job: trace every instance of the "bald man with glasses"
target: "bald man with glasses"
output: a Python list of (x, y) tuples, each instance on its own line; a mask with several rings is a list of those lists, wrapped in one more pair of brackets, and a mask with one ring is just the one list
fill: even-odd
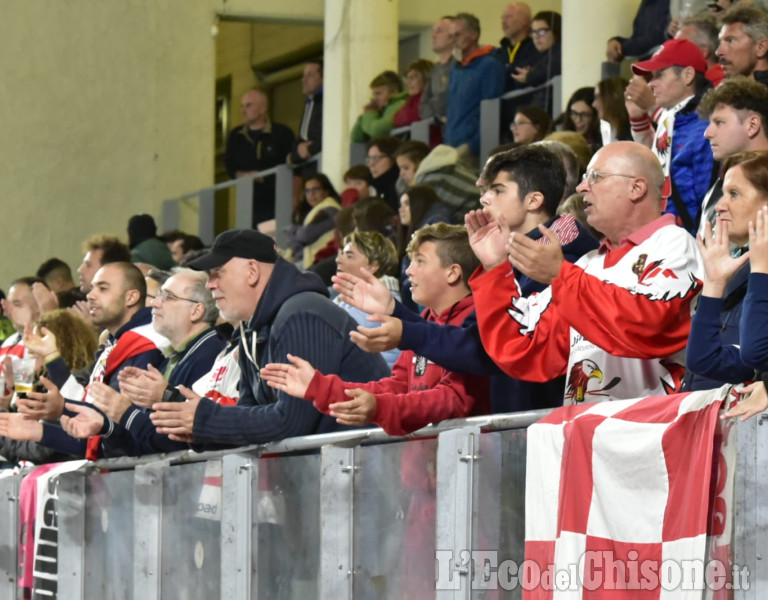
[[(515, 232), (506, 239), (505, 227), (484, 211), (476, 211), (468, 221), (471, 243), (483, 266), (470, 278), (482, 341), (491, 358), (510, 376), (531, 381), (545, 381), (566, 374), (565, 404), (657, 395), (679, 391), (684, 371), (684, 352), (689, 334), (692, 303), (701, 290), (704, 271), (694, 238), (675, 224), (673, 215), (661, 215), (663, 175), (659, 162), (649, 148), (633, 142), (618, 142), (606, 146), (595, 154), (577, 191), (583, 194), (588, 223), (606, 236), (600, 246), (573, 264), (565, 262), (557, 237), (545, 227), (539, 227), (548, 243), (539, 243)], [(524, 299), (506, 261), (494, 265), (483, 258), (494, 255), (489, 250), (505, 242), (509, 261), (522, 273), (549, 286), (540, 293)]]

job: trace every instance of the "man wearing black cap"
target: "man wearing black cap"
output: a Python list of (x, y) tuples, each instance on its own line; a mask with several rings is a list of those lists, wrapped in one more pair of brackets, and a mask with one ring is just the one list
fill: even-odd
[(677, 223), (695, 233), (700, 205), (713, 180), (713, 156), (707, 140), (703, 136), (708, 123), (699, 118), (695, 110), (701, 97), (711, 86), (705, 76), (707, 69), (706, 59), (698, 47), (687, 39), (674, 39), (666, 42), (658, 53), (648, 60), (632, 64), (634, 74), (648, 79), (657, 104), (661, 109), (655, 132), (652, 128), (648, 114), (633, 102), (631, 96), (625, 97), (631, 123), (633, 139), (650, 147), (658, 158), (664, 171), (665, 180), (662, 196), (666, 201), (666, 212), (675, 215)]
[(326, 288), (316, 275), (302, 272), (278, 256), (272, 239), (253, 230), (231, 230), (218, 235), (209, 253), (189, 263), (192, 269), (209, 271), (208, 287), (212, 292), (222, 317), (232, 323), (240, 322), (239, 362), (241, 367), (240, 394), (236, 407), (224, 407), (185, 388), (180, 389), (189, 402), (156, 404), (152, 419), (160, 433), (170, 434), (172, 439), (233, 446), (274, 441), (285, 438), (334, 431), (343, 428), (330, 417), (321, 414), (311, 403), (270, 388), (260, 377), (260, 367), (271, 362), (286, 362), (288, 354), (303, 356), (325, 374), (338, 374), (342, 379), (363, 382), (380, 379), (390, 374), (381, 355), (365, 353), (350, 341), (349, 332), (357, 326), (351, 317), (327, 298)]

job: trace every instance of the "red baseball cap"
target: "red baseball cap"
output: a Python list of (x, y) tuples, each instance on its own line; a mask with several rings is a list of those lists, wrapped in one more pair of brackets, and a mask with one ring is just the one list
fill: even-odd
[(652, 72), (662, 70), (672, 66), (684, 67), (692, 67), (698, 72), (703, 73), (707, 72), (707, 63), (700, 49), (688, 39), (674, 39), (665, 42), (657, 53), (648, 60), (631, 64), (632, 71), (635, 75), (646, 76)]

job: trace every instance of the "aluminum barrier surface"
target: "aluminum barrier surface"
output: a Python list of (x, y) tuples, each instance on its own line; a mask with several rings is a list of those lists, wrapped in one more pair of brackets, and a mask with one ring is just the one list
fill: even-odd
[[(430, 141), (430, 130), (432, 126), (436, 124), (436, 120), (431, 118), (414, 122), (410, 125), (392, 129), (388, 135), (389, 136), (400, 138), (404, 141), (410, 140), (415, 141), (419, 141), (429, 145)], [(364, 164), (367, 157), (366, 142), (350, 142), (349, 166)]]
[[(279, 247), (287, 247), (288, 238), (284, 230), (291, 222), (291, 217), (293, 198), (293, 169), (287, 165), (280, 165), (273, 168), (225, 182), (164, 201), (162, 209), (161, 227), (164, 232), (180, 228), (181, 216), (181, 202), (198, 200), (198, 229), (197, 234), (206, 245), (210, 245), (215, 237), (215, 212), (216, 192), (232, 188), (236, 188), (235, 228), (252, 229), (253, 201), (253, 179), (275, 177), (275, 215), (276, 225), (275, 236)], [(301, 165), (317, 162), (318, 172), (321, 168), (321, 154), (317, 154)]]
[[(548, 411), (450, 421), (421, 431), (411, 439), (389, 438), (380, 429), (307, 437), (227, 452), (102, 461), (57, 476), (58, 512), (52, 516), (58, 523), (58, 597), (69, 600), (241, 598), (346, 600), (351, 599), (427, 598), (446, 599), (520, 598), (523, 590), (495, 587), (494, 561), (524, 561), (524, 512), (527, 427)], [(716, 502), (712, 518), (730, 538), (726, 559), (748, 569), (748, 586), (725, 596), (740, 600), (768, 598), (768, 510), (768, 440), (765, 421), (753, 418), (743, 423), (731, 423), (716, 440), (717, 449), (737, 467), (732, 490), (722, 467), (715, 490), (730, 507), (719, 520)], [(16, 583), (18, 529), (17, 502), (20, 476), (0, 478), (0, 498), (5, 506), (0, 523), (0, 598), (20, 598)], [(486, 553), (492, 568), (472, 571), (472, 560)]]
[[(480, 165), (484, 165), (491, 151), (502, 143), (502, 118), (505, 104), (512, 103), (530, 96), (537, 91), (551, 88), (552, 108), (551, 115), (553, 119), (560, 115), (562, 111), (562, 76), (558, 75), (552, 78), (540, 86), (523, 88), (509, 92), (498, 98), (489, 99), (481, 101), (480, 122)], [(513, 117), (512, 113), (508, 111), (509, 117)]]

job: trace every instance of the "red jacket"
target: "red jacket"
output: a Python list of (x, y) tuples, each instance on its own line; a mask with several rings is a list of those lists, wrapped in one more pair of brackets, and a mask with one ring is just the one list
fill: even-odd
[[(304, 397), (312, 400), (319, 411), (328, 414), (330, 404), (350, 400), (343, 392), (348, 389), (363, 389), (375, 395), (377, 406), (373, 421), (391, 435), (404, 435), (434, 422), (490, 412), (488, 378), (483, 376), (469, 375), (448, 371), (407, 349), (402, 352), (393, 367), (391, 376), (378, 381), (363, 383), (344, 382), (337, 375), (324, 375), (317, 370)], [(460, 326), (475, 307), (471, 294), (437, 316), (432, 310), (427, 310), (423, 316), (429, 321)]]
[(405, 103), (394, 116), (393, 121), (394, 127), (403, 127), (420, 120), (419, 107), (423, 91), (415, 95), (409, 96)]

